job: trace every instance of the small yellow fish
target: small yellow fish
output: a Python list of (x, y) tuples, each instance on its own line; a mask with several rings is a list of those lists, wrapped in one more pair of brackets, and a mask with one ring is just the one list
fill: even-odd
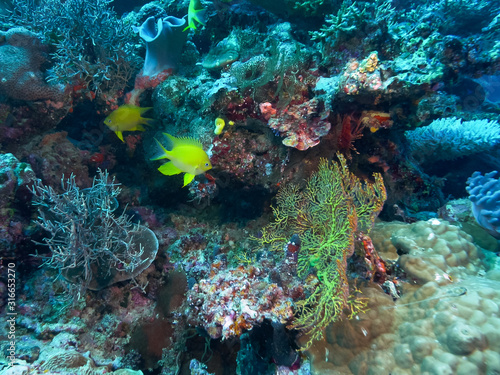
[(119, 139), (124, 142), (122, 131), (143, 131), (146, 129), (141, 125), (150, 125), (150, 121), (154, 119), (144, 118), (140, 116), (153, 107), (145, 107), (143, 108), (127, 104), (121, 106), (106, 117), (104, 121), (105, 125), (115, 132)]
[(205, 25), (204, 18), (205, 9), (196, 9), (197, 7), (201, 7), (199, 0), (190, 0), (189, 6), (188, 9), (188, 26), (184, 28), (183, 32), (190, 28), (195, 29), (196, 31), (197, 28), (195, 22), (195, 21), (201, 24), (201, 25)]
[(177, 138), (166, 133), (163, 133), (169, 144), (167, 147), (171, 150), (167, 150), (155, 137), (155, 140), (163, 151), (163, 155), (150, 160), (170, 159), (171, 160), (157, 169), (164, 175), (175, 175), (181, 173), (185, 173), (184, 178), (184, 183), (183, 187), (187, 185), (193, 180), (195, 176), (200, 174), (212, 168), (209, 158), (205, 151), (204, 151), (200, 142), (194, 139), (188, 138)]

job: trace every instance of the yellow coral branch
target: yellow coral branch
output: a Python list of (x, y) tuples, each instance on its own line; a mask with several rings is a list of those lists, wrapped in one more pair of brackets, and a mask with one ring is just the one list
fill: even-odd
[[(277, 196), (277, 207), (273, 208), (275, 221), (262, 229), (262, 236), (255, 239), (261, 247), (265, 247), (272, 251), (283, 251), (284, 247), (293, 234), (299, 235), (301, 242), (297, 265), (298, 276), (305, 279), (312, 273), (317, 275), (318, 283), (307, 298), (295, 303), (295, 321), (289, 326), (309, 334), (310, 338), (305, 348), (322, 337), (324, 329), (329, 324), (342, 318), (345, 311), (351, 317), (364, 310), (367, 304), (364, 300), (350, 294), (346, 270), (348, 257), (352, 254), (357, 230), (366, 233), (370, 230), (386, 199), (386, 191), (380, 174), (374, 174), (374, 183), (362, 182), (349, 171), (344, 157), (338, 153), (338, 163), (331, 163), (325, 159), (320, 160), (318, 171), (312, 175), (303, 191), (293, 184), (281, 189)], [(360, 292), (355, 288), (355, 293)]]

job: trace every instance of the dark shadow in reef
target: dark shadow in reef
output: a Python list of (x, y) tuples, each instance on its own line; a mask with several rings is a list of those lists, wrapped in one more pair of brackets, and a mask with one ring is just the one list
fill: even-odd
[[(154, 319), (147, 319), (132, 332), (129, 344), (126, 347), (126, 353), (136, 352), (140, 354), (141, 361), (135, 365), (148, 374), (155, 374), (160, 372), (161, 368), (158, 362), (162, 359), (164, 349), (173, 350), (171, 343), (180, 339), (176, 337), (176, 327), (172, 322), (173, 320), (172, 313), (182, 305), (187, 287), (187, 281), (184, 272), (170, 271), (165, 279), (163, 284), (158, 289), (156, 298), (158, 302), (156, 309), (156, 314)], [(154, 369), (150, 372), (148, 369)]]
[(116, 0), (111, 2), (111, 6), (116, 12), (119, 16), (121, 16), (126, 13), (134, 11), (138, 11), (141, 7), (150, 2), (150, 0)]
[(267, 190), (260, 186), (254, 186), (250, 187), (242, 185), (238, 186), (231, 185), (224, 188), (221, 187), (219, 192), (213, 201), (213, 205), (218, 205), (218, 210), (219, 221), (221, 224), (229, 222), (236, 222), (243, 225), (250, 220), (256, 219), (261, 216), (273, 196)]
[(477, 154), (456, 159), (449, 162), (444, 161), (440, 162), (427, 162), (422, 165), (425, 172), (431, 176), (436, 176), (444, 179), (444, 184), (442, 188), (443, 196), (452, 199), (467, 197), (466, 186), (467, 180), (476, 170), (484, 174), (496, 170), (500, 170), (500, 149), (498, 148), (487, 154)]
[(56, 131), (65, 131), (68, 133), (67, 137), (75, 146), (81, 150), (86, 150), (92, 153), (98, 151), (104, 140), (110, 131), (104, 124), (104, 117), (102, 114), (98, 114), (94, 103), (90, 101), (85, 101), (74, 107), (73, 112), (68, 114), (56, 127)]

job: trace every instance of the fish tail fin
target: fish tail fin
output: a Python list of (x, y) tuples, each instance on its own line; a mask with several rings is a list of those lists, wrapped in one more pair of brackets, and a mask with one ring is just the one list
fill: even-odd
[(194, 174), (185, 173), (184, 178), (184, 183), (183, 187), (184, 187), (190, 183), (191, 183), (195, 176)]
[(181, 171), (178, 167), (174, 166), (172, 162), (167, 162), (158, 168), (158, 169), (162, 174), (170, 176), (172, 175), (176, 175), (182, 173), (182, 169)]
[(206, 13), (206, 9), (202, 9), (197, 11), (196, 12), (196, 20), (201, 24), (204, 26), (205, 26), (206, 22), (206, 17), (207, 19)]
[(141, 118), (140, 123), (144, 125), (151, 126), (153, 126), (155, 124), (156, 120), (151, 118)]
[(170, 154), (168, 150), (155, 138), (154, 138), (156, 142), (160, 147), (164, 153), (164, 154), (154, 158), (149, 159), (151, 160), (151, 161), (164, 159), (167, 158), (169, 159), (170, 158)]

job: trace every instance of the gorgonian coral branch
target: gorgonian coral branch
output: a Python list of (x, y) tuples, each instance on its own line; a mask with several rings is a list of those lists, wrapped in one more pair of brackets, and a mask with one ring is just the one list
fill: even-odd
[(350, 318), (366, 308), (364, 300), (350, 293), (346, 270), (348, 257), (352, 255), (358, 232), (368, 233), (386, 198), (385, 188), (380, 174), (374, 174), (374, 183), (362, 182), (348, 170), (345, 158), (338, 153), (339, 163), (331, 163), (324, 159), (320, 161), (318, 171), (312, 175), (303, 191), (294, 186), (287, 186), (281, 189), (277, 197), (277, 206), (274, 210), (276, 220), (262, 229), (262, 236), (256, 239), (261, 247), (274, 251), (282, 251), (292, 235), (299, 235), (301, 243), (297, 265), (298, 276), (305, 280), (312, 276), (317, 278), (317, 282), (311, 293), (303, 300), (296, 302), (295, 319), (290, 328), (298, 329), (310, 335), (306, 347), (310, 346), (312, 342), (322, 337), (324, 328), (331, 323), (342, 318), (346, 311)]

